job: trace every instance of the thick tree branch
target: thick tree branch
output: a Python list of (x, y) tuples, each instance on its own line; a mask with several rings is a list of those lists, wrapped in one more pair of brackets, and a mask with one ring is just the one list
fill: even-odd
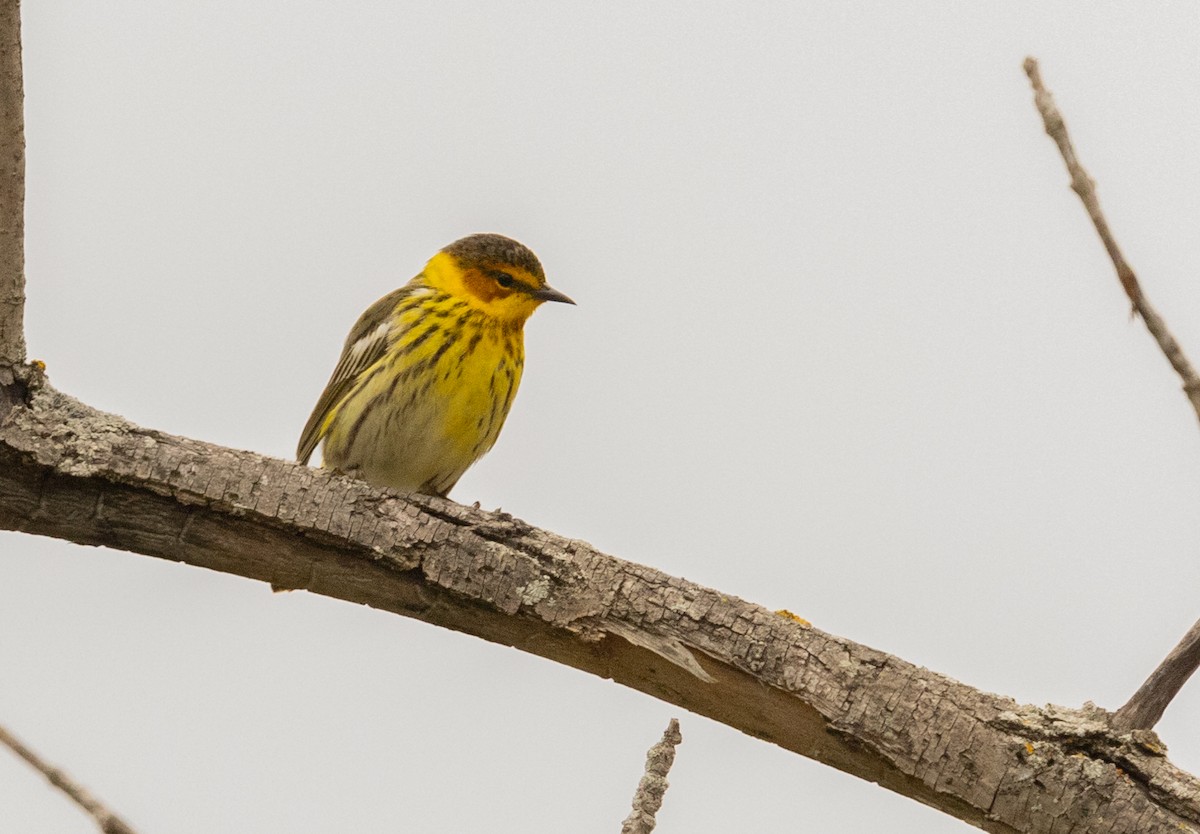
[[(1136, 314), (1140, 315), (1162, 351), (1183, 382), (1183, 389), (1200, 419), (1200, 378), (1161, 317), (1148, 301), (1133, 270), (1124, 259), (1099, 205), (1094, 182), (1079, 162), (1062, 115), (1042, 81), (1037, 60), (1031, 57), (1025, 60), (1024, 68), (1034, 90), (1036, 106), (1042, 117), (1046, 132), (1056, 142), (1071, 177), (1072, 187), (1083, 203), (1107, 251)], [(1167, 706), (1200, 664), (1200, 622), (1198, 622), (1114, 717), (1114, 727), (1123, 731), (1152, 728), (1161, 717)]]
[(1118, 736), (1101, 710), (1042, 710), (1024, 707), (733, 597), (600, 553), (588, 544), (536, 529), (506, 514), (485, 512), (441, 499), (385, 493), (347, 477), (136, 427), (49, 389), (34, 387), (26, 404), (0, 419), (0, 527), (132, 551), (365, 604), (512, 646), (605, 677), (899, 792), (992, 832), (1159, 832), (1200, 829), (1200, 783), (1168, 762), (1153, 735)]
[(24, 306), (24, 180), (25, 160), (22, 61), (20, 30), (20, 9), (18, 0), (0, 0), (0, 387), (8, 387), (13, 381), (11, 368), (24, 363), (26, 354), (23, 328)]
[(660, 810), (668, 785), (666, 778), (675, 759), (675, 749), (682, 741), (678, 721), (672, 718), (661, 740), (649, 749), (647, 754), (644, 774), (634, 795), (631, 812), (622, 825), (621, 834), (650, 834), (656, 826), (656, 814)]
[(131, 827), (62, 771), (46, 762), (4, 728), (0, 725), (0, 745), (6, 746), (33, 768), (41, 773), (50, 783), (59, 789), (91, 816), (104, 834), (137, 834)]

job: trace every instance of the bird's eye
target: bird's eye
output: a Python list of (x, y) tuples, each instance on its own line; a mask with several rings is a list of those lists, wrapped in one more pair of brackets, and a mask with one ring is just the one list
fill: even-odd
[(509, 288), (514, 284), (514, 277), (507, 273), (498, 271), (495, 275), (495, 278), (498, 284), (502, 287)]

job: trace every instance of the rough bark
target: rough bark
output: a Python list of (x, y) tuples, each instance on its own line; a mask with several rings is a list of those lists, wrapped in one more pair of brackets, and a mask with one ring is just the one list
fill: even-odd
[(665, 793), (669, 786), (667, 776), (674, 762), (676, 748), (682, 741), (678, 720), (672, 717), (661, 740), (649, 749), (647, 754), (644, 774), (634, 795), (631, 812), (623, 822), (621, 834), (651, 834), (656, 826), (656, 816), (662, 805)]
[(613, 680), (919, 800), (985, 830), (1000, 832), (1200, 832), (1200, 782), (1171, 765), (1153, 732), (1118, 735), (1098, 707), (1077, 710), (1024, 707), (739, 599), (601, 553), (587, 544), (529, 526), (520, 520), (438, 499), (379, 492), (350, 478), (133, 426), (39, 384), (34, 378), (26, 404), (0, 414), (0, 527), (137, 552), (365, 604), (509, 645)]

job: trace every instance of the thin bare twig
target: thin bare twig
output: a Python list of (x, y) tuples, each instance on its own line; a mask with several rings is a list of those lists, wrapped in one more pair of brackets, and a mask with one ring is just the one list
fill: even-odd
[(650, 834), (656, 826), (656, 815), (661, 806), (668, 784), (666, 777), (674, 761), (676, 747), (682, 740), (677, 719), (672, 718), (660, 742), (651, 747), (647, 754), (645, 770), (632, 802), (632, 811), (623, 824), (620, 834)]
[[(1043, 119), (1046, 132), (1057, 144), (1071, 178), (1071, 186), (1083, 203), (1110, 257), (1135, 313), (1141, 317), (1162, 351), (1183, 382), (1183, 389), (1200, 419), (1200, 378), (1161, 317), (1148, 301), (1133, 270), (1124, 259), (1099, 205), (1094, 182), (1079, 162), (1063, 118), (1050, 93), (1044, 86), (1036, 58), (1025, 59), (1024, 68), (1034, 90), (1036, 106)], [(1166, 707), (1200, 664), (1200, 622), (1198, 622), (1114, 717), (1113, 724), (1116, 729), (1127, 731), (1152, 728), (1161, 717)]]
[(1180, 642), (1168, 655), (1124, 706), (1117, 711), (1113, 718), (1113, 727), (1121, 731), (1152, 728), (1158, 721), (1173, 698), (1200, 665), (1200, 621), (1197, 621)]
[(1063, 118), (1050, 93), (1043, 84), (1036, 59), (1030, 57), (1025, 60), (1024, 69), (1029, 78), (1035, 94), (1035, 103), (1042, 117), (1046, 132), (1056, 142), (1071, 177), (1071, 186), (1083, 203), (1111, 259), (1123, 288), (1130, 300), (1135, 313), (1141, 317), (1162, 351), (1183, 382), (1183, 388), (1200, 420), (1200, 378), (1162, 319), (1146, 298), (1135, 274), (1122, 255), (1099, 205), (1094, 183), (1078, 160)]
[(9, 748), (18, 756), (43, 775), (53, 785), (61, 790), (93, 818), (104, 834), (137, 834), (132, 828), (59, 769), (44, 761), (3, 727), (0, 725), (0, 743)]
[[(23, 327), (24, 315), (24, 249), (25, 145), (23, 115), (23, 87), (20, 21), (20, 5), (18, 0), (0, 0), (0, 366), (14, 366), (23, 363), (26, 357)], [(0, 368), (0, 387), (12, 383)]]

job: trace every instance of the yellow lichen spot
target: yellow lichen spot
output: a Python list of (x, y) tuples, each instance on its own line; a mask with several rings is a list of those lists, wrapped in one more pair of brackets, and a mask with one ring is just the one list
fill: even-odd
[(1166, 755), (1167, 751), (1166, 747), (1158, 736), (1151, 730), (1135, 730), (1132, 734), (1132, 740), (1136, 744), (1143, 750), (1153, 755), (1161, 757)]
[(1027, 741), (1025, 744), (1025, 747), (1027, 754), (1032, 755), (1036, 751), (1032, 743)]
[(774, 612), (777, 615), (784, 617), (805, 628), (811, 628), (811, 623), (807, 620), (786, 609), (781, 609)]
[(31, 362), (32, 366), (40, 373), (44, 372), (46, 368), (46, 363), (41, 360), (36, 359)]

